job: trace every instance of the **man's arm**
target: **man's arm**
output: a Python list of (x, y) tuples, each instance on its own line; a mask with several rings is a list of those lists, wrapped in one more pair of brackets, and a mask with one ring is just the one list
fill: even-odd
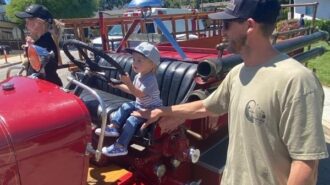
[[(203, 100), (198, 100), (200, 101), (196, 101), (188, 103), (182, 104), (166, 107), (157, 108), (152, 110), (140, 111), (136, 111), (131, 115), (138, 116), (148, 119), (147, 120), (143, 125), (141, 129), (145, 128), (150, 124), (156, 121), (161, 117), (166, 117), (169, 119), (173, 118), (178, 119), (184, 120), (187, 119), (195, 119), (214, 115), (213, 113), (207, 110), (202, 101)], [(169, 126), (170, 128), (170, 125), (164, 125), (165, 127)]]
[(202, 100), (198, 100), (200, 101), (195, 101), (193, 102), (176, 105), (162, 108), (160, 112), (160, 116), (167, 116), (178, 117), (188, 119), (195, 119), (204, 117), (214, 115), (212, 112), (208, 111), (204, 105)]
[(317, 160), (310, 160), (306, 161), (298, 160), (293, 160), (291, 164), (291, 168), (288, 180), (288, 185), (309, 185), (313, 182), (316, 175), (317, 175), (318, 165), (319, 161)]

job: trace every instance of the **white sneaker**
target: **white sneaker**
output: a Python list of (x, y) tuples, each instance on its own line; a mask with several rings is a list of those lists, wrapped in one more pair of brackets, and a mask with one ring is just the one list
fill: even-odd
[[(118, 129), (117, 128), (109, 127), (107, 126), (105, 129), (104, 136), (109, 137), (118, 137), (119, 135)], [(101, 133), (101, 128), (97, 128), (96, 130), (95, 128), (95, 134), (99, 135), (100, 137)]]
[(128, 154), (128, 150), (126, 148), (115, 143), (115, 144), (112, 145), (108, 147), (103, 147), (102, 150), (102, 154), (103, 154), (109, 157), (121, 156), (126, 155)]

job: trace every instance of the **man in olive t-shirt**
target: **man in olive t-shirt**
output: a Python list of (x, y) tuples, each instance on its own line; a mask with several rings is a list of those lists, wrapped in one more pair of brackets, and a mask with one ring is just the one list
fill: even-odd
[[(133, 115), (141, 115), (149, 120), (141, 127), (143, 128), (161, 117), (169, 119), (191, 119), (209, 116), (218, 116), (228, 112), (229, 128), (229, 143), (226, 164), (221, 183), (223, 185), (309, 185), (316, 184), (318, 160), (328, 157), (321, 121), (324, 97), (322, 87), (314, 74), (298, 62), (284, 54), (279, 53), (270, 43), (270, 37), (275, 27), (276, 19), (279, 13), (280, 7), (278, 0), (232, 0), (223, 12), (209, 14), (210, 19), (222, 19), (222, 32), (228, 43), (228, 50), (233, 53), (240, 54), (244, 62), (231, 70), (217, 89), (206, 99), (189, 103), (160, 108), (145, 112), (137, 112)], [(160, 123), (161, 130), (171, 130), (178, 125)]]
[[(220, 86), (216, 91), (203, 101), (203, 104), (207, 110), (217, 114), (221, 114), (228, 111), (229, 113), (229, 143), (227, 163), (222, 179), (222, 184), (256, 184), (283, 185), (287, 184), (291, 168), (292, 160), (316, 160), (324, 158), (328, 156), (325, 144), (321, 123), (323, 99), (324, 95), (320, 84), (311, 71), (306, 68), (296, 61), (284, 54), (279, 54), (263, 64), (255, 66), (247, 66), (243, 64), (239, 65), (232, 69)], [(315, 170), (306, 184), (316, 184), (316, 179), (317, 175)]]

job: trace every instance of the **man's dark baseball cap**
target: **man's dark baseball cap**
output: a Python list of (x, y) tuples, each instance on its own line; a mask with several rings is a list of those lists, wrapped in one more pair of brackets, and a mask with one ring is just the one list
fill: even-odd
[(32, 4), (26, 8), (24, 12), (19, 12), (15, 14), (16, 16), (16, 17), (24, 19), (25, 18), (38, 18), (42, 19), (51, 24), (53, 21), (53, 17), (49, 11), (45, 6), (37, 4)]
[(277, 16), (278, 18), (280, 8), (280, 4), (278, 0), (231, 0), (223, 12), (212, 13), (208, 15), (210, 19), (222, 19), (220, 20), (233, 19), (241, 18), (244, 19), (253, 18), (256, 22), (272, 24), (276, 22)]

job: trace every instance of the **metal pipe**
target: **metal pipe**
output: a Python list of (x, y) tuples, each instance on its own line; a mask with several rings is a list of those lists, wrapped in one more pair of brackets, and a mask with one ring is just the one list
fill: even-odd
[(101, 108), (101, 121), (102, 119), (101, 128), (101, 134), (100, 134), (97, 148), (95, 152), (95, 157), (97, 162), (101, 159), (103, 142), (104, 140), (104, 134), (106, 126), (107, 120), (107, 116), (104, 102), (98, 93), (94, 90), (88, 86), (74, 79), (73, 77), (69, 76), (68, 79), (69, 83), (72, 83), (86, 90), (96, 98), (99, 103), (99, 107)]
[[(205, 80), (211, 77), (218, 77), (228, 72), (235, 66), (243, 62), (242, 58), (237, 53), (232, 55), (227, 55), (222, 58), (218, 59), (215, 61), (204, 61), (198, 64), (197, 73)], [(309, 45), (321, 40), (326, 40), (329, 38), (329, 34), (323, 31), (319, 31), (306, 36), (302, 36), (295, 38), (286, 40), (279, 43), (273, 45), (278, 51), (287, 53), (295, 50)], [(308, 51), (297, 56), (297, 60), (306, 60), (322, 53), (321, 49), (316, 49), (314, 50)]]
[(329, 38), (329, 34), (327, 32), (319, 31), (306, 36), (297, 37), (292, 39), (285, 40), (274, 45), (275, 48), (281, 52), (290, 52), (300, 48), (302, 48), (309, 45), (321, 40), (326, 40)]
[(309, 61), (308, 60), (321, 55), (324, 54), (325, 50), (325, 48), (323, 47), (316, 47), (318, 48), (314, 48), (308, 51), (297, 55), (292, 58), (294, 58), (298, 61), (302, 63), (307, 62), (305, 61)]
[[(275, 48), (281, 52), (285, 52), (287, 53), (293, 51), (297, 49), (302, 48), (318, 41), (323, 40), (327, 40), (329, 36), (329, 34), (325, 32), (316, 32), (312, 34), (311, 35), (298, 37), (293, 39), (289, 39), (278, 43), (274, 45), (274, 49)], [(235, 54), (228, 57), (224, 57), (222, 63), (222, 73), (227, 72), (235, 66), (243, 61), (240, 55)], [(315, 54), (315, 52), (312, 52), (308, 55)], [(302, 59), (302, 55), (301, 57), (297, 57), (298, 59)]]
[(305, 32), (310, 30), (312, 28), (308, 27), (304, 27), (306, 28), (300, 28), (287, 31), (279, 32), (274, 33), (272, 36), (272, 37), (276, 37), (284, 35), (288, 35), (293, 34)]
[(289, 7), (299, 7), (304, 6), (302, 7), (311, 6), (316, 6), (320, 3), (316, 2), (312, 2), (314, 3), (304, 3), (290, 4), (282, 4), (281, 6), (282, 8)]
[(10, 74), (11, 76), (11, 71), (14, 70), (19, 70), (19, 72), (15, 75), (17, 76), (21, 76), (21, 74), (22, 74), (25, 69), (26, 71), (26, 68), (22, 65), (20, 66), (13, 66), (8, 69), (6, 73), (6, 77), (7, 79), (11, 77)]

